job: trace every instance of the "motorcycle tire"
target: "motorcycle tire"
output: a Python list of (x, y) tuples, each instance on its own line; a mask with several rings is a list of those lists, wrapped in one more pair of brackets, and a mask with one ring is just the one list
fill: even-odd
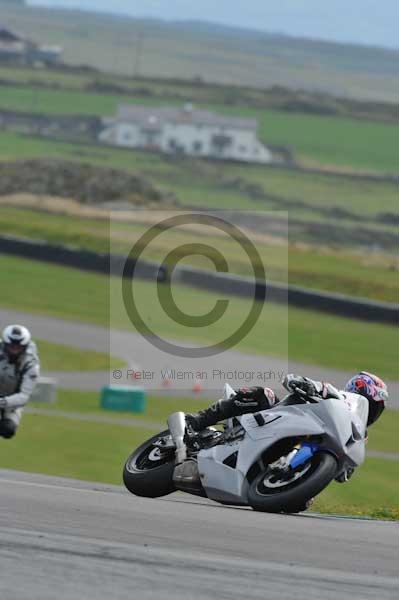
[(254, 510), (258, 511), (276, 513), (296, 513), (304, 510), (308, 507), (311, 500), (324, 489), (333, 480), (336, 475), (337, 469), (337, 461), (334, 456), (328, 453), (319, 453), (314, 455), (305, 468), (309, 465), (308, 470), (304, 472), (304, 475), (290, 484), (284, 484), (284, 487), (268, 487), (265, 483), (268, 472), (262, 472), (258, 474), (251, 484), (248, 491), (248, 503)]
[(144, 497), (155, 498), (167, 495), (176, 491), (173, 481), (173, 475), (175, 460), (175, 454), (174, 450), (160, 451), (158, 447), (153, 443), (170, 433), (166, 430), (154, 436), (145, 442), (134, 451), (128, 458), (124, 466), (123, 473), (123, 480), (126, 487), (133, 495)]

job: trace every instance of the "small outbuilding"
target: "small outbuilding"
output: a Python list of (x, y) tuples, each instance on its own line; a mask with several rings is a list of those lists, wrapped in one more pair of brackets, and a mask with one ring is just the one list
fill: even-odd
[(46, 65), (55, 64), (60, 61), (62, 50), (59, 46), (51, 46), (38, 44), (0, 24), (0, 61), (5, 62), (18, 62), (22, 64), (36, 64), (40, 63)]

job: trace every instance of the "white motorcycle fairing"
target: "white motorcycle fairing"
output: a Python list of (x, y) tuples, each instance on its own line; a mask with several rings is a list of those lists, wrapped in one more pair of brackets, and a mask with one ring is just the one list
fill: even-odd
[[(334, 454), (338, 462), (338, 474), (346, 468), (359, 466), (365, 459), (365, 443), (368, 412), (368, 403), (366, 399), (355, 394), (345, 394), (340, 399), (332, 398), (309, 404), (301, 404), (285, 406), (281, 404), (271, 409), (254, 414), (246, 414), (227, 421), (227, 430), (231, 429), (239, 423), (243, 430), (242, 438), (198, 452), (198, 466), (202, 485), (208, 497), (216, 501), (242, 505), (248, 505), (247, 496), (249, 484), (247, 476), (252, 466), (259, 461), (261, 468), (265, 467), (262, 458), (276, 442), (287, 438), (316, 439), (320, 450)], [(230, 389), (225, 387), (225, 398)]]

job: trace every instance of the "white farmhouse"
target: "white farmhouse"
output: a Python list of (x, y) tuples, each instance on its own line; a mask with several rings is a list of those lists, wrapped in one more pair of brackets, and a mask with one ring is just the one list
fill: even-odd
[(258, 122), (253, 119), (246, 119), (224, 116), (204, 110), (197, 110), (189, 103), (182, 108), (155, 108), (131, 105), (119, 105), (116, 118), (103, 119), (104, 128), (98, 136), (101, 142), (119, 146), (155, 150), (170, 154), (179, 154), (198, 157), (261, 163), (268, 163), (272, 161), (272, 153), (257, 138)]

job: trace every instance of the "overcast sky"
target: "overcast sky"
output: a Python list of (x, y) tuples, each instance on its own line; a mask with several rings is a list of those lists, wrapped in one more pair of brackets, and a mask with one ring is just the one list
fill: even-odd
[(399, 0), (195, 0), (35, 0), (28, 0), (28, 4), (87, 9), (127, 14), (138, 17), (152, 17), (170, 20), (188, 20), (192, 19), (256, 29), (269, 32), (278, 32), (296, 36), (318, 38), (339, 41), (399, 48)]

